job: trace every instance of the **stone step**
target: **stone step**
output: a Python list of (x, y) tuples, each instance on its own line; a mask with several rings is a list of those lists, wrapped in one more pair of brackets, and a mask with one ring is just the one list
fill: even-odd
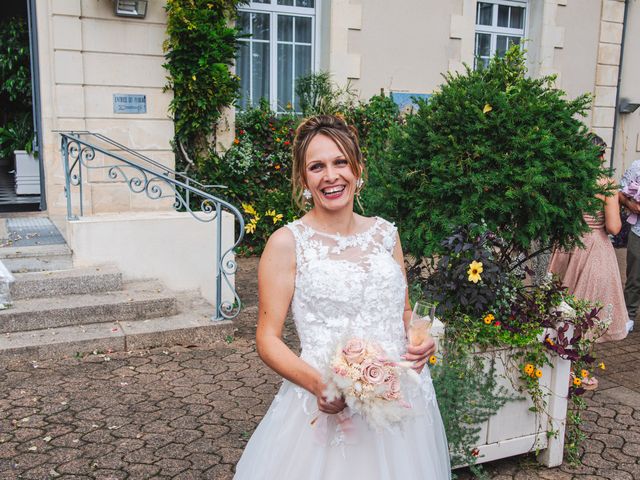
[(59, 244), (47, 245), (16, 247), (4, 247), (0, 248), (0, 259), (10, 271), (15, 273), (69, 269), (73, 267), (71, 250), (67, 245)]
[(45, 272), (14, 273), (15, 280), (10, 289), (12, 301), (30, 298), (56, 297), (64, 295), (74, 295), (96, 293), (121, 290), (123, 286), (121, 273), (113, 266), (76, 268), (68, 270), (56, 270)]
[(160, 346), (189, 345), (206, 345), (225, 339), (234, 334), (235, 327), (232, 321), (224, 321), (216, 322), (211, 320), (212, 306), (207, 311), (183, 313), (161, 318), (92, 324), (83, 327), (71, 326), (12, 333), (0, 334), (0, 363), (10, 361), (32, 361), (81, 355), (96, 351), (103, 353), (113, 351), (129, 351)]
[(104, 323), (118, 321), (146, 319), (157, 317), (173, 315), (177, 313), (177, 301), (175, 295), (165, 293), (160, 285), (155, 282), (140, 282), (126, 285), (125, 289), (121, 291), (81, 295), (72, 295), (50, 298), (36, 298), (16, 302), (11, 308), (0, 311), (0, 333), (18, 332), (75, 325), (86, 325), (94, 323)]

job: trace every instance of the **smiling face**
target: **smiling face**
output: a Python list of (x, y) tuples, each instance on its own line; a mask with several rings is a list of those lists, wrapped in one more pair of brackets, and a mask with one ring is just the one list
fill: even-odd
[(322, 134), (318, 134), (310, 142), (307, 148), (305, 159), (304, 174), (306, 187), (311, 191), (314, 207), (334, 211), (346, 208), (353, 209), (353, 201), (357, 187), (356, 183), (358, 177), (352, 169), (346, 156), (329, 136)]

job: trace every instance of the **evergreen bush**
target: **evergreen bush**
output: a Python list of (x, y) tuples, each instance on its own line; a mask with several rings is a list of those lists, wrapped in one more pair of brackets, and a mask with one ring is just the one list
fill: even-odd
[(494, 58), (487, 68), (473, 71), (468, 66), (464, 74), (446, 73), (444, 86), (426, 102), (422, 101), (418, 112), (408, 117), (406, 126), (394, 142), (387, 159), (385, 183), (387, 200), (376, 205), (379, 213), (396, 220), (400, 224), (405, 250), (417, 257), (429, 257), (438, 252), (442, 241), (459, 225), (482, 222), (511, 245), (510, 256), (526, 252), (535, 239), (546, 245), (573, 246), (589, 229), (581, 214), (596, 212), (603, 204), (593, 196), (601, 192), (596, 180), (604, 172), (599, 159), (599, 150), (590, 142), (587, 129), (578, 117), (585, 115), (590, 103), (588, 94), (572, 100), (553, 86), (554, 76), (537, 79), (527, 77), (523, 52), (516, 45), (502, 58)]

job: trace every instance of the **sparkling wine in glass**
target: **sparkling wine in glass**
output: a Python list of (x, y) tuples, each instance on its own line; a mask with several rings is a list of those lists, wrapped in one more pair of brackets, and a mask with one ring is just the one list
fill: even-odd
[(432, 303), (421, 301), (417, 301), (414, 306), (411, 317), (409, 328), (409, 338), (410, 344), (414, 346), (422, 344), (429, 336), (433, 321), (435, 317), (435, 312), (436, 306)]

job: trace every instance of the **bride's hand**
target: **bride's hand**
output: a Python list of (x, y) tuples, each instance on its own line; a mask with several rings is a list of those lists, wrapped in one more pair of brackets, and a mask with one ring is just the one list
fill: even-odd
[(436, 349), (436, 345), (434, 340), (430, 335), (419, 345), (414, 346), (409, 343), (407, 347), (407, 352), (402, 358), (415, 363), (412, 367), (416, 372), (420, 373), (424, 367), (429, 357), (435, 353)]
[[(320, 393), (321, 394), (316, 394), (318, 410), (321, 412), (329, 414), (336, 414), (341, 412), (346, 406), (346, 401), (341, 397), (329, 402), (324, 393)], [(324, 392), (324, 387), (319, 391)]]

